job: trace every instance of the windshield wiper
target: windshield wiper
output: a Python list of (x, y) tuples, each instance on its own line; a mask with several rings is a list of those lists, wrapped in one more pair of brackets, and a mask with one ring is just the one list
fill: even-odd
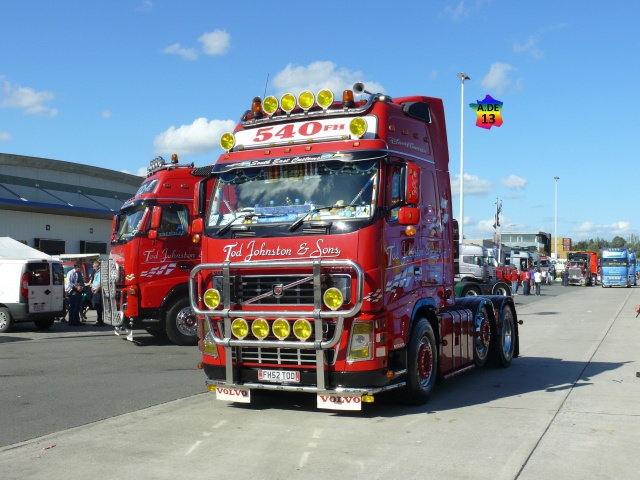
[(219, 229), (216, 231), (216, 235), (221, 236), (225, 234), (231, 227), (236, 220), (247, 217), (257, 216), (258, 215), (253, 212), (249, 212), (244, 214), (238, 215), (236, 216)]
[(359, 204), (340, 204), (338, 205), (333, 205), (318, 207), (314, 208), (310, 210), (301, 217), (294, 222), (288, 229), (291, 232), (295, 231), (302, 225), (306, 218), (313, 214), (324, 210), (343, 209), (349, 207), (355, 207), (362, 206)]

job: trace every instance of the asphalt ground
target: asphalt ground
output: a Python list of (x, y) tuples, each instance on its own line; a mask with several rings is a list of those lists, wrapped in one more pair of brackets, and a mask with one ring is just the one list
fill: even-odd
[[(348, 413), (316, 410), (314, 395), (266, 392), (253, 396), (250, 406), (216, 401), (212, 394), (203, 393), (61, 431), (0, 448), (0, 478), (9, 479), (137, 478), (141, 479), (218, 478), (287, 479), (291, 478), (516, 479), (636, 479), (640, 477), (640, 379), (635, 375), (640, 369), (640, 319), (636, 319), (635, 305), (640, 304), (640, 288), (562, 287), (556, 285), (544, 289), (540, 297), (515, 296), (519, 319), (524, 322), (520, 330), (521, 354), (509, 368), (480, 368), (439, 384), (427, 405), (411, 408), (397, 404), (391, 396), (380, 396), (360, 412)], [(55, 416), (55, 409), (41, 414)]]

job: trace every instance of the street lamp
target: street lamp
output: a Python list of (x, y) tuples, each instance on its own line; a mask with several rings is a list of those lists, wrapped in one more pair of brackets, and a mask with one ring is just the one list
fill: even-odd
[(558, 241), (558, 184), (559, 176), (554, 176), (555, 184), (555, 225), (554, 230), (555, 246), (556, 260), (560, 258), (559, 256)]
[(456, 76), (461, 79), (461, 148), (460, 187), (460, 209), (459, 232), (460, 243), (463, 243), (464, 235), (463, 236), (464, 213), (464, 82), (471, 79), (463, 71)]

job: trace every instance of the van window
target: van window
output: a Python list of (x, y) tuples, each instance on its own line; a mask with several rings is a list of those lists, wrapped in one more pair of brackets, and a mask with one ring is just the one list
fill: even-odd
[(52, 264), (53, 270), (53, 285), (63, 285), (64, 283), (64, 274), (62, 265), (58, 263), (54, 263)]
[(29, 274), (29, 285), (33, 286), (50, 285), (50, 278), (49, 263), (38, 262), (36, 263), (27, 263), (27, 270)]

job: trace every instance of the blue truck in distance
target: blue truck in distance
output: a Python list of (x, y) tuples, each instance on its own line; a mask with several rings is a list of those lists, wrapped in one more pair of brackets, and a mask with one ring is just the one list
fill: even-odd
[[(601, 262), (601, 273), (602, 287), (621, 286), (629, 287), (635, 280), (635, 271), (633, 280), (630, 276), (630, 252), (628, 248), (624, 247), (610, 247), (602, 249)], [(634, 263), (635, 266), (635, 258)]]
[(635, 250), (629, 249), (629, 277), (631, 282), (635, 287), (637, 284), (637, 278), (638, 268), (636, 255)]

